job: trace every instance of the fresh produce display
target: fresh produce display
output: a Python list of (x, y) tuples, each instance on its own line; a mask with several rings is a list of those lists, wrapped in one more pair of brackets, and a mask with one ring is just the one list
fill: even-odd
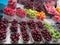
[(45, 29), (41, 31), (43, 38), (47, 41), (51, 41), (52, 39), (52, 37), (50, 33), (47, 29)]
[(25, 11), (21, 9), (17, 9), (16, 11), (16, 15), (22, 18), (24, 18), (26, 16), (26, 12)]
[(41, 12), (37, 12), (36, 15), (37, 19), (42, 20), (44, 20), (46, 17), (45, 13), (42, 11)]
[(51, 34), (54, 40), (55, 39), (60, 39), (60, 32), (59, 32), (56, 30), (51, 29), (51, 30), (48, 31), (51, 33)]
[(13, 9), (17, 8), (16, 7), (17, 0), (8, 0), (8, 7)]
[(15, 12), (14, 11), (13, 9), (9, 8), (4, 8), (4, 14), (8, 15), (9, 16), (13, 16)]
[[(0, 45), (2, 43), (3, 44), (7, 44), (5, 43), (13, 44), (11, 43), (16, 44), (21, 44), (19, 43), (24, 44), (29, 44), (33, 43), (34, 44), (39, 43), (37, 44), (43, 43), (47, 43), (45, 44), (49, 43), (47, 44), (54, 43), (60, 43), (60, 7), (56, 7), (55, 3), (57, 2), (55, 2), (56, 0), (12, 0), (8, 0), (8, 4), (7, 7), (6, 7), (2, 10), (0, 10)], [(17, 1), (18, 1), (19, 4), (20, 2), (20, 6), (18, 3), (17, 5)], [(48, 17), (52, 17), (52, 19), (50, 18)], [(1, 3), (0, 5), (2, 6)], [(55, 4), (55, 8), (54, 6)], [(48, 22), (49, 20), (49, 24)]]
[(36, 16), (36, 12), (38, 12), (31, 9), (28, 9), (26, 12), (28, 17), (32, 18), (33, 20)]
[(34, 20), (28, 20), (27, 23), (29, 28), (32, 29), (36, 29), (36, 22), (35, 24)]
[(36, 25), (39, 29), (43, 29), (44, 27), (43, 23), (41, 21), (37, 21), (39, 22), (36, 22)]
[(38, 42), (42, 41), (41, 31), (39, 30), (33, 29), (31, 32), (32, 36), (34, 41)]
[(56, 10), (54, 6), (50, 4), (44, 4), (44, 5), (46, 9), (49, 14), (58, 15), (60, 14), (56, 11)]
[(19, 36), (19, 33), (15, 33), (17, 32), (13, 33), (12, 33), (10, 37), (12, 42), (14, 42), (12, 43), (18, 42), (20, 34)]
[(52, 29), (52, 26), (45, 21), (44, 22), (44, 27), (46, 27), (48, 29)]

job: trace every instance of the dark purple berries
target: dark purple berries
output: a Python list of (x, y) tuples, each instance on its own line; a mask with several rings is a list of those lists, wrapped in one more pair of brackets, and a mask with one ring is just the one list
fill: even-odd
[(43, 38), (47, 41), (51, 41), (52, 40), (52, 36), (50, 34), (47, 29), (45, 29), (41, 31)]
[(31, 31), (32, 36), (34, 40), (34, 41), (38, 42), (42, 41), (41, 31), (39, 30), (34, 29), (34, 30)]
[(17, 32), (13, 33), (12, 33), (10, 37), (13, 42), (17, 42), (19, 39), (19, 35), (20, 37), (19, 33), (15, 33)]

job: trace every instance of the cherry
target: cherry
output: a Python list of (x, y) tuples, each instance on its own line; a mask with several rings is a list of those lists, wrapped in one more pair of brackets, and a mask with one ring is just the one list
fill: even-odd
[(39, 22), (36, 22), (37, 27), (41, 29), (44, 27), (42, 22), (41, 21), (37, 21)]
[(31, 29), (35, 29), (36, 27), (35, 22), (33, 20), (29, 20), (28, 22), (27, 20), (28, 27)]
[(20, 37), (19, 33), (15, 32), (16, 33), (12, 33), (10, 37), (13, 42), (15, 42), (19, 40), (19, 35)]
[(17, 26), (10, 26), (11, 33), (12, 32), (17, 32), (18, 30), (17, 31)]
[(18, 22), (15, 18), (12, 22), (13, 27), (14, 26), (17, 26)]
[(27, 30), (26, 30), (22, 32), (22, 36), (24, 41), (29, 41), (29, 36), (27, 32)]
[(52, 40), (52, 36), (51, 35), (47, 29), (45, 29), (41, 31), (43, 38), (47, 41), (51, 41)]
[(42, 41), (41, 31), (39, 30), (33, 29), (31, 32), (32, 36), (34, 40), (34, 41), (38, 42)]

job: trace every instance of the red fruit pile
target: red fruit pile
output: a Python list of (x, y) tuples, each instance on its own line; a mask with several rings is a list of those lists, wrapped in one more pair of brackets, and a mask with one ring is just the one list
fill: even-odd
[(0, 20), (0, 30), (2, 28), (6, 30), (6, 29), (8, 25), (8, 21), (6, 19), (2, 18)]
[(10, 37), (13, 42), (17, 42), (19, 39), (19, 35), (20, 37), (19, 33), (15, 33), (17, 32), (13, 33), (12, 33)]
[(42, 41), (41, 31), (39, 30), (34, 29), (34, 30), (31, 31), (32, 36), (34, 40), (35, 41), (39, 42)]
[(12, 24), (10, 27), (11, 32), (17, 32), (18, 30), (18, 26), (17, 28), (18, 23), (15, 19), (14, 21), (13, 19)]
[(15, 18), (12, 22), (13, 27), (14, 26), (17, 26), (18, 22)]
[(21, 23), (20, 21), (20, 26), (21, 32), (22, 32), (27, 29), (26, 27), (26, 23), (27, 22), (23, 21)]
[(52, 40), (52, 36), (50, 34), (47, 29), (45, 29), (41, 31), (41, 33), (43, 37), (46, 41), (51, 41)]
[(37, 27), (40, 29), (42, 29), (44, 27), (42, 22), (41, 21), (37, 21), (39, 22), (36, 22)]
[(21, 9), (17, 9), (16, 12), (17, 16), (21, 17), (22, 18), (26, 16), (26, 12), (25, 11)]
[(0, 41), (4, 40), (5, 38), (6, 40), (6, 30), (2, 28), (0, 30)]
[(20, 22), (20, 26), (26, 26), (26, 22), (25, 21), (21, 21), (23, 22)]
[(16, 8), (16, 2), (14, 1), (13, 3), (13, 0), (8, 0), (8, 7), (14, 9)]
[(22, 37), (24, 41), (29, 41), (29, 36), (27, 32), (27, 30), (26, 30), (22, 32)]
[(27, 20), (28, 27), (31, 29), (36, 29), (36, 26), (34, 21), (33, 20), (29, 20), (28, 22)]
[(23, 21), (21, 22), (20, 23), (20, 28), (22, 35), (23, 40), (25, 41), (29, 41), (29, 36), (27, 32), (26, 23), (27, 22)]
[(17, 32), (18, 30), (17, 31), (17, 26), (10, 26), (10, 31), (13, 32)]
[(13, 16), (14, 14), (14, 10), (10, 8), (4, 8), (4, 12), (6, 15)]
[(54, 21), (59, 22), (60, 22), (60, 16), (54, 16), (53, 19)]

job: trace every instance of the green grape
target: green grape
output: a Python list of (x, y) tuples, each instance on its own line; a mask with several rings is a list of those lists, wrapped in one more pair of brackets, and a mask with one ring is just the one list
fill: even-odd
[(44, 26), (49, 29), (52, 29), (52, 26), (47, 23), (48, 22), (44, 21)]

